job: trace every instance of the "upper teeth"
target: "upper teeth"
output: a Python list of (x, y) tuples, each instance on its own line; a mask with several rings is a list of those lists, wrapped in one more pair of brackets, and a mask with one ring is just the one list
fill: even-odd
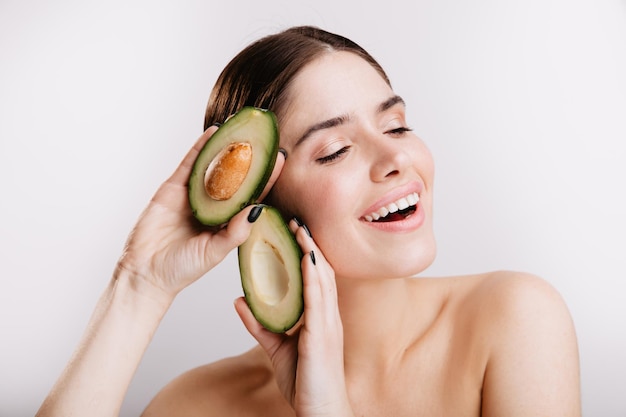
[(376, 211), (364, 216), (364, 219), (369, 222), (377, 220), (388, 215), (388, 214), (403, 210), (411, 206), (416, 205), (419, 200), (419, 197), (417, 193), (412, 193), (380, 208)]

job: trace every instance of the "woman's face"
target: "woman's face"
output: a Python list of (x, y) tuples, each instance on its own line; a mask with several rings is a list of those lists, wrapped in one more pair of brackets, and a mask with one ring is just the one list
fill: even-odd
[[(324, 55), (303, 68), (289, 88), (285, 107), (279, 116), (281, 145), (288, 153), (287, 161), (272, 193), (273, 202), (285, 213), (297, 216), (305, 222), (338, 277), (404, 277), (416, 274), (432, 263), (435, 255), (435, 244), (432, 228), (432, 193), (434, 169), (431, 154), (419, 138), (407, 128), (404, 103), (371, 65), (357, 55), (347, 52), (333, 52)], [(386, 212), (404, 208), (410, 205), (405, 209), (383, 217)]]

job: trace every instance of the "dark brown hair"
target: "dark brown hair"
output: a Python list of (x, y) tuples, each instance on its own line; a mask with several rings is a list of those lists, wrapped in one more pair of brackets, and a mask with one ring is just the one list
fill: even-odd
[(390, 85), (389, 79), (380, 65), (368, 52), (354, 42), (342, 36), (311, 26), (298, 26), (261, 38), (245, 48), (231, 60), (221, 73), (211, 93), (207, 106), (204, 125), (205, 129), (215, 123), (220, 123), (245, 106), (252, 106), (271, 110), (278, 114), (285, 98), (285, 93), (292, 79), (303, 67), (324, 53), (332, 51), (348, 51), (356, 54), (372, 65)]

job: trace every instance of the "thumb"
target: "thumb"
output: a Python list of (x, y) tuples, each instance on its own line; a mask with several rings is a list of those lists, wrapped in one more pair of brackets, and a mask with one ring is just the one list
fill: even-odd
[(262, 211), (262, 206), (258, 205), (253, 205), (245, 208), (231, 218), (227, 225), (209, 238), (205, 247), (205, 259), (208, 259), (211, 264), (216, 264), (220, 261), (232, 250), (246, 241), (250, 234), (252, 227), (252, 223), (258, 219)]
[(279, 347), (284, 338), (284, 336), (280, 334), (274, 333), (266, 329), (257, 321), (243, 297), (240, 297), (235, 300), (235, 309), (247, 330), (252, 335), (271, 358), (276, 349)]

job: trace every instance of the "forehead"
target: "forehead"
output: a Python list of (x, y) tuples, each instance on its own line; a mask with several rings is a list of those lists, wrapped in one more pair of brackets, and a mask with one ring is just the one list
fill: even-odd
[(283, 113), (279, 115), (281, 124), (281, 142), (293, 140), (294, 136), (300, 134), (311, 125), (330, 118), (347, 115), (351, 117), (375, 112), (379, 105), (393, 94), (392, 89), (374, 67), (362, 58), (350, 52), (330, 52), (321, 56), (305, 66), (292, 81), (288, 91)]

